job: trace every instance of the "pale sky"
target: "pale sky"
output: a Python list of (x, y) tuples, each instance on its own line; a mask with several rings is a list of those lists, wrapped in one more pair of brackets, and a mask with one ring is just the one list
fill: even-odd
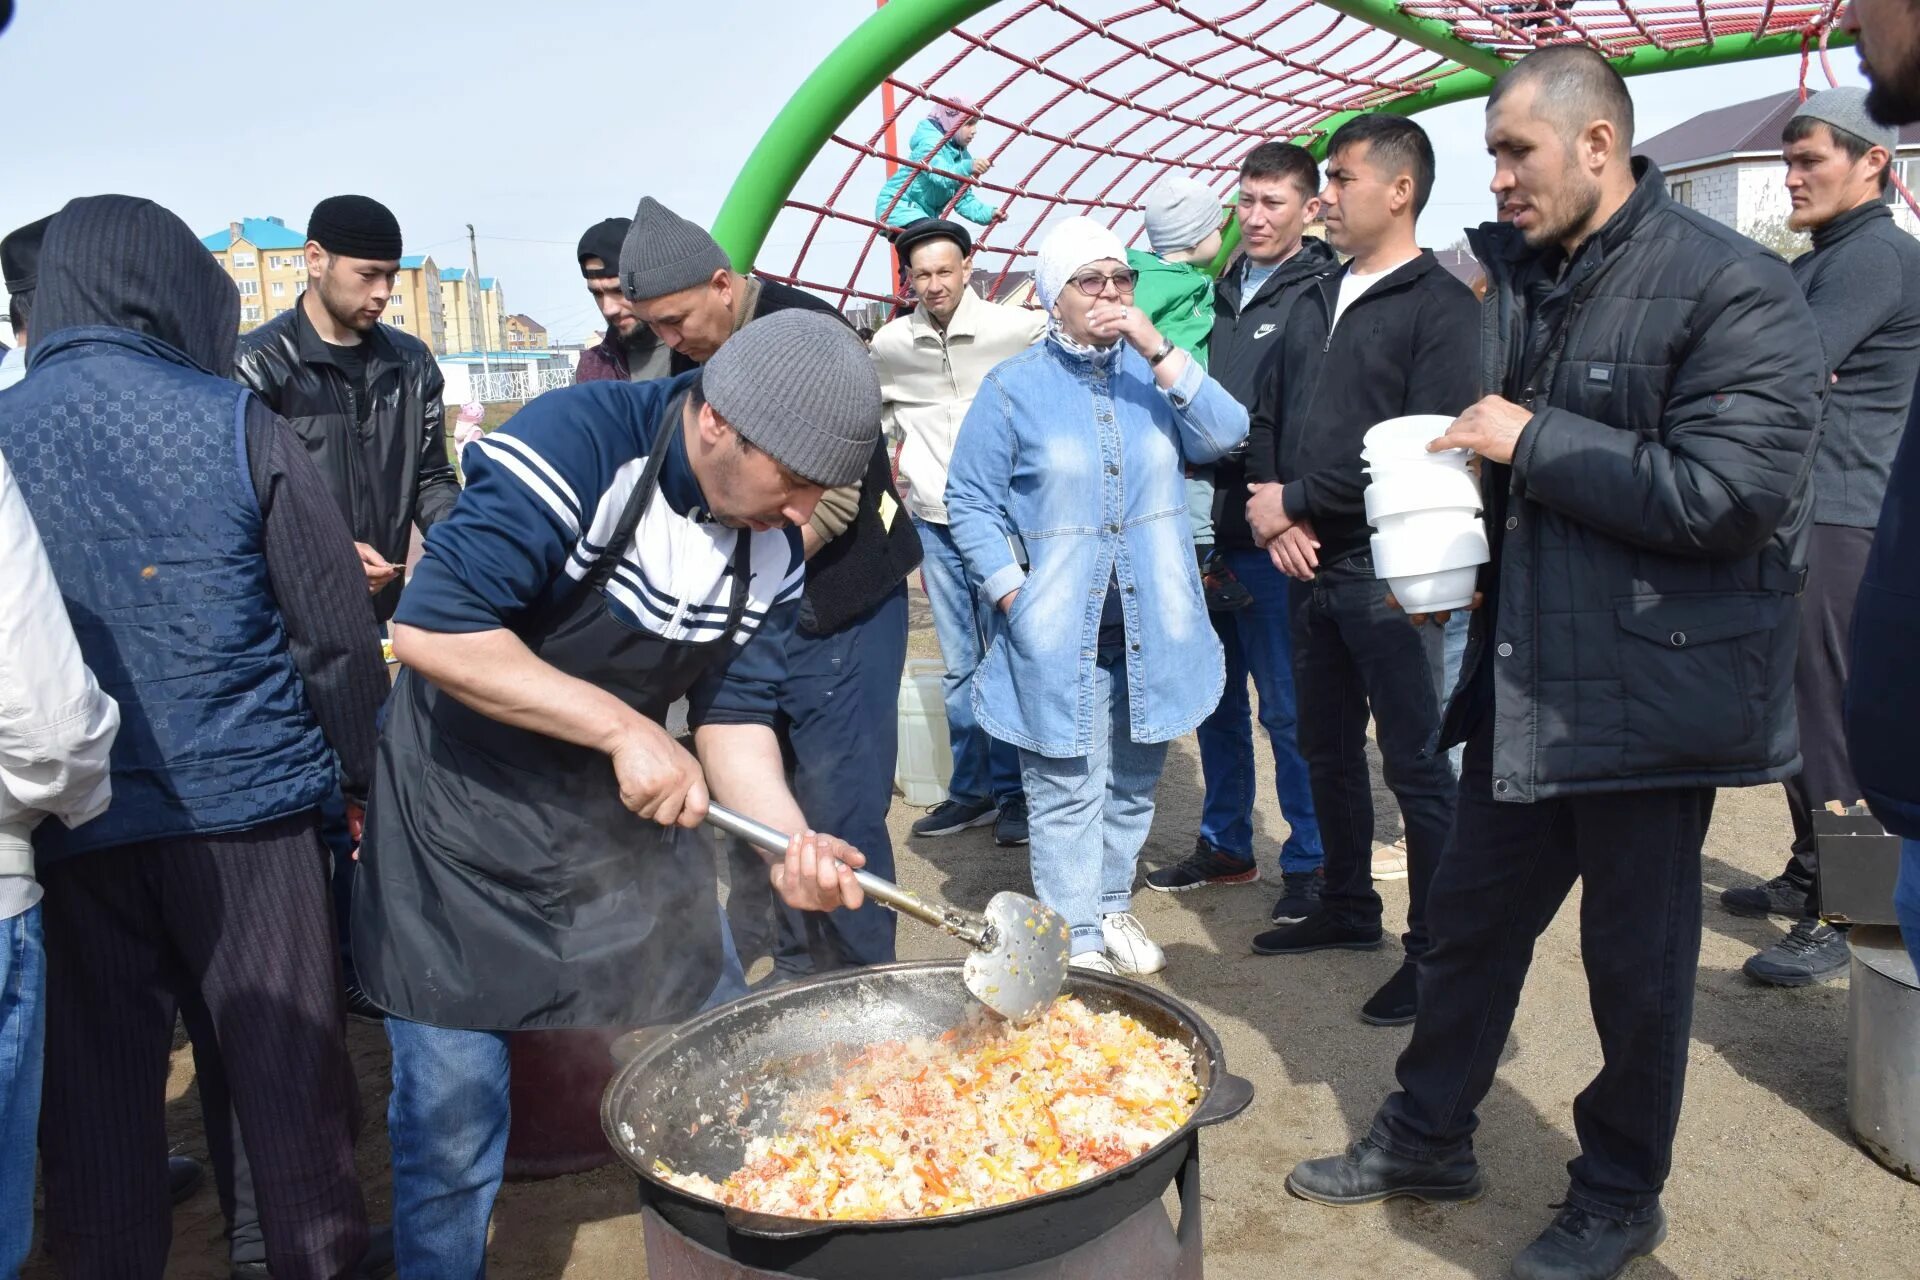
[[(242, 217), (276, 215), (298, 231), (317, 199), (354, 190), (384, 201), (399, 217), (409, 253), (430, 253), (440, 266), (466, 266), (465, 223), (478, 227), (481, 272), (500, 279), (508, 308), (545, 323), (555, 341), (578, 340), (600, 325), (572, 258), (579, 232), (602, 217), (629, 214), (642, 194), (708, 224), (761, 131), (807, 74), (873, 7), (872, 0), (518, 0), (252, 0), (17, 0), (17, 16), (0, 40), (0, 78), (9, 117), (0, 150), (0, 231), (51, 212), (72, 196), (117, 191), (157, 199), (204, 235)], [(1416, 116), (1435, 138), (1440, 177), (1421, 230), (1423, 242), (1442, 248), (1490, 212), (1479, 102)], [(1795, 58), (1632, 80), (1643, 139), (1707, 108), (1794, 88)], [(760, 261), (776, 269), (792, 262), (795, 227), (783, 220)], [(846, 224), (826, 230), (819, 261), (848, 256), (858, 236)], [(823, 195), (845, 162), (817, 164), (802, 185)], [(1859, 83), (1855, 55), (1840, 49), (1831, 58), (1844, 83)], [(847, 204), (866, 204), (880, 169), (848, 186)], [(856, 113), (863, 134), (880, 119), (877, 94)], [(976, 97), (993, 85), (957, 83)], [(975, 150), (994, 141), (987, 125)]]

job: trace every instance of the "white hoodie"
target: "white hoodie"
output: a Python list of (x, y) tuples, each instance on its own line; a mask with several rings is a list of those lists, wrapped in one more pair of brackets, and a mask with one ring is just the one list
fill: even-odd
[(891, 438), (905, 440), (899, 459), (899, 472), (905, 505), (914, 516), (937, 525), (948, 523), (944, 499), (948, 464), (962, 422), (985, 376), (997, 365), (1033, 345), (1046, 333), (1047, 317), (1041, 311), (987, 302), (968, 288), (943, 333), (933, 326), (920, 307), (880, 328), (870, 345), (883, 393), (883, 426)]
[(36, 526), (4, 457), (0, 457), (0, 628), (0, 921), (21, 914), (40, 900), (40, 890), (33, 878), (32, 829), (48, 815), (72, 827), (99, 815), (110, 803), (109, 752), (119, 725), (119, 710), (85, 665)]

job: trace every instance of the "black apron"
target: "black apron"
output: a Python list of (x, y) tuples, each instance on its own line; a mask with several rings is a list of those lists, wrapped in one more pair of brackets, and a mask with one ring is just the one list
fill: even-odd
[[(713, 846), (702, 832), (660, 827), (623, 806), (611, 764), (603, 753), (489, 719), (410, 671), (402, 671), (390, 704), (369, 806), (353, 909), (353, 946), (361, 985), (377, 1005), (405, 1019), (445, 1027), (494, 1030), (641, 1025), (679, 1020), (704, 1003), (721, 974), (723, 951)], [(663, 433), (605, 551), (569, 599), (521, 636), (529, 648), (558, 669), (606, 690), (657, 723), (729, 644), (746, 608), (751, 537), (737, 531), (727, 626), (719, 639), (695, 643), (665, 640), (616, 619), (601, 591), (655, 493), (669, 440)]]

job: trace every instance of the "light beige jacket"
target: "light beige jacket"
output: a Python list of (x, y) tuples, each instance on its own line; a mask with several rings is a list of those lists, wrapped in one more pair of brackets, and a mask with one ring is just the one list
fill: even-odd
[(948, 467), (960, 426), (984, 377), (998, 364), (1031, 346), (1046, 333), (1046, 316), (1040, 311), (988, 302), (968, 289), (943, 333), (934, 327), (920, 308), (881, 327), (871, 344), (883, 397), (883, 425), (892, 438), (905, 440), (898, 464), (905, 505), (914, 516), (933, 523), (948, 523), (944, 498)]

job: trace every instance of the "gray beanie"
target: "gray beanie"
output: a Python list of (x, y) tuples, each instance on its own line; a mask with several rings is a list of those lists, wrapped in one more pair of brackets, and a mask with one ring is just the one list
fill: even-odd
[(1144, 209), (1147, 234), (1153, 253), (1164, 255), (1194, 248), (1221, 227), (1224, 217), (1221, 202), (1199, 181), (1180, 175), (1169, 175), (1158, 181), (1147, 194)]
[(1792, 119), (1806, 118), (1819, 121), (1862, 140), (1870, 146), (1882, 146), (1893, 156), (1899, 144), (1899, 131), (1897, 127), (1879, 123), (1869, 114), (1866, 104), (1868, 94), (1865, 89), (1852, 87), (1835, 87), (1812, 94), (1794, 112)]
[(651, 197), (643, 197), (620, 250), (619, 269), (623, 292), (630, 301), (645, 301), (673, 294), (707, 282), (716, 271), (731, 267), (727, 255), (707, 231), (671, 211)]
[(882, 403), (878, 379), (868, 349), (845, 323), (824, 312), (788, 308), (752, 321), (728, 338), (702, 369), (704, 398), (742, 437), (806, 480), (829, 487), (851, 484), (865, 475), (879, 434)]

